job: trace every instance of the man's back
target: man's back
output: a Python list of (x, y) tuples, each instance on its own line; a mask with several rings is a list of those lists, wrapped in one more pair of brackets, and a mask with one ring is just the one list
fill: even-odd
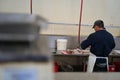
[(100, 56), (105, 57), (109, 55), (109, 54), (115, 46), (115, 44), (112, 34), (111, 34), (105, 30), (98, 30), (100, 31), (96, 31), (95, 33), (90, 34), (86, 40), (81, 43), (81, 48), (85, 49), (86, 48), (89, 46), (91, 46), (91, 47), (90, 51), (97, 56)]

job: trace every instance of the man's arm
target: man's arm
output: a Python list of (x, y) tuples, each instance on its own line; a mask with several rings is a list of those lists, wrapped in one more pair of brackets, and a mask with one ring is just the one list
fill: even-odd
[(94, 35), (92, 34), (88, 36), (88, 38), (81, 43), (81, 47), (82, 49), (86, 49), (87, 47), (91, 46), (94, 41)]

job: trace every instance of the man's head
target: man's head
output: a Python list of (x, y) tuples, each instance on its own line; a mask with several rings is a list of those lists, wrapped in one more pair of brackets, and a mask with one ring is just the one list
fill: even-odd
[(93, 27), (95, 30), (96, 31), (100, 30), (105, 29), (104, 26), (104, 22), (101, 20), (96, 20), (94, 23)]

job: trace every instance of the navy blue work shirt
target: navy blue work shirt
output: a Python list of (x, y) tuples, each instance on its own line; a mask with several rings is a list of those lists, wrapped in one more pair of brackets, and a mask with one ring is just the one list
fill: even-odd
[(92, 53), (97, 56), (103, 57), (107, 57), (115, 46), (115, 42), (113, 37), (112, 34), (105, 30), (101, 30), (97, 31), (89, 35), (88, 38), (81, 43), (81, 47), (82, 49), (86, 49), (87, 47), (91, 46), (90, 51)]

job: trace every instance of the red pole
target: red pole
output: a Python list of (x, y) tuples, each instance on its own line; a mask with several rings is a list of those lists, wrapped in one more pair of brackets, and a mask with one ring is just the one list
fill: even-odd
[(30, 0), (30, 14), (32, 14), (32, 0)]
[(83, 0), (81, 0), (80, 13), (79, 25), (78, 34), (78, 44), (80, 44), (80, 31), (81, 25), (82, 13), (83, 4)]

